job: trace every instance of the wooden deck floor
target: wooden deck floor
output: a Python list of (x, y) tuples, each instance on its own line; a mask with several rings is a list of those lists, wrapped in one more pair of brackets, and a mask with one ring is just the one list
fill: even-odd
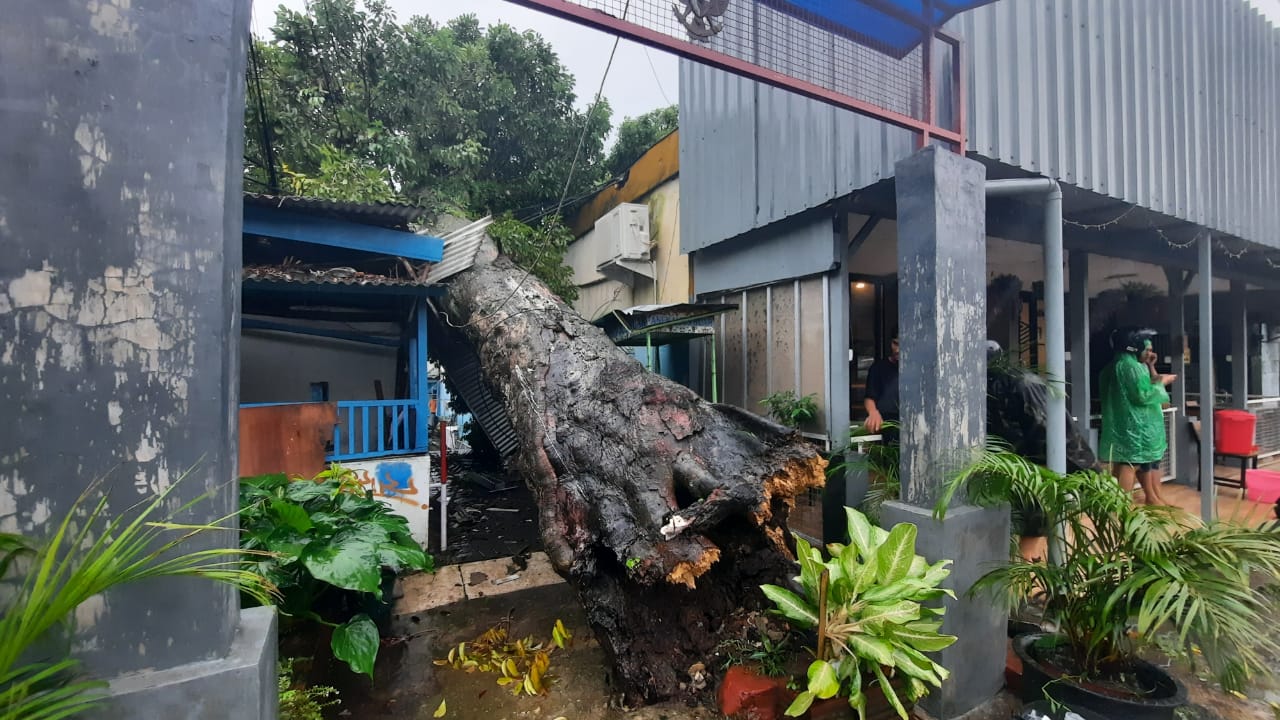
[[(1255, 525), (1275, 518), (1273, 505), (1252, 502), (1241, 497), (1242, 493), (1239, 489), (1226, 487), (1216, 487), (1218, 519), (1244, 524)], [(1162, 488), (1161, 492), (1165, 500), (1199, 517), (1201, 509), (1201, 494), (1194, 488), (1167, 482)], [(1142, 494), (1139, 490), (1137, 497), (1142, 499)]]

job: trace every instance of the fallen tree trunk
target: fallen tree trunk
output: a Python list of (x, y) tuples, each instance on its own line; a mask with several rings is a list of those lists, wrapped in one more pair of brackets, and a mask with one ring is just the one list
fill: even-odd
[(440, 306), (445, 325), (473, 344), (491, 388), (500, 393), (521, 444), (511, 463), (536, 496), (542, 541), (554, 567), (575, 588), (596, 636), (612, 662), (617, 686), (630, 702), (650, 702), (680, 696), (689, 666), (710, 660), (724, 621), (739, 607), (761, 607), (760, 583), (778, 583), (793, 573), (793, 546), (785, 525), (796, 495), (823, 485), (825, 460), (793, 431), (736, 408), (708, 403), (689, 389), (648, 371), (538, 282), (485, 243), (475, 266), (454, 277)]

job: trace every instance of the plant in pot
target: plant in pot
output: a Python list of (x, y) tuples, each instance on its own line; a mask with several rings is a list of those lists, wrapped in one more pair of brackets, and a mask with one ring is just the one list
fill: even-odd
[(1267, 624), (1269, 600), (1252, 585), (1255, 577), (1280, 578), (1280, 528), (1252, 528), (1221, 522), (1205, 523), (1178, 508), (1139, 505), (1111, 478), (1091, 471), (1058, 476), (1028, 462), (1009, 461), (1000, 467), (958, 476), (937, 506), (941, 517), (952, 494), (965, 489), (971, 502), (988, 505), (1002, 502), (1020, 487), (1037, 486), (1047, 525), (1055, 528), (1055, 563), (1018, 558), (983, 575), (972, 590), (1002, 592), (1012, 605), (1038, 593), (1043, 599), (1045, 619), (1057, 632), (1023, 635), (1014, 642), (1024, 666), (1024, 700), (1047, 698), (1114, 718), (1171, 718), (1186, 701), (1186, 690), (1168, 672), (1139, 658), (1140, 653), (1164, 629), (1172, 630), (1183, 647), (1196, 649), (1226, 689), (1239, 691), (1254, 674), (1271, 673), (1266, 658), (1279, 650)]
[(939, 633), (944, 610), (924, 605), (952, 594), (938, 585), (949, 575), (949, 560), (931, 564), (915, 553), (916, 526), (903, 523), (888, 531), (872, 525), (864, 514), (846, 507), (849, 544), (828, 544), (829, 559), (824, 560), (821, 552), (796, 535), (799, 570), (794, 589), (765, 584), (761, 589), (792, 626), (816, 633), (816, 648), (801, 691), (785, 712), (788, 716), (802, 717), (815, 702), (840, 697), (862, 718), (908, 717), (908, 708), (949, 676), (946, 670), (924, 655), (950, 646), (957, 638)]
[[(1018, 485), (992, 488), (1000, 493), (997, 500), (1011, 506), (1011, 536), (1019, 553), (1030, 560), (1037, 554), (1031, 550), (1037, 542), (1048, 536), (1049, 527), (1039, 499), (1041, 485), (1053, 480), (1047, 469), (1040, 468), (1048, 475), (1039, 476), (1034, 473), (1010, 473), (1005, 471), (1009, 463), (1022, 464), (1027, 463), (1009, 443), (994, 437), (989, 437), (985, 448), (970, 462), (964, 463), (952, 473), (953, 481), (950, 487), (957, 487), (973, 475), (988, 473), (995, 479), (1003, 479)], [(847, 451), (843, 453), (844, 461), (828, 466), (828, 476), (835, 475), (852, 468), (865, 470), (869, 477), (868, 489), (860, 509), (872, 522), (878, 522), (881, 508), (885, 502), (898, 499), (900, 492), (900, 446), (895, 443), (869, 443), (862, 446), (860, 452)], [(864, 429), (856, 428), (851, 432), (850, 446), (856, 444), (856, 438), (867, 435)]]

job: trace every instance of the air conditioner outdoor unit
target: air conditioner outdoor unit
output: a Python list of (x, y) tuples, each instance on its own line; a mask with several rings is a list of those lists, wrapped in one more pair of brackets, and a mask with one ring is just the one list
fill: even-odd
[(600, 253), (597, 258), (597, 270), (608, 277), (623, 282), (633, 282), (636, 276), (652, 278), (650, 242), (649, 209), (646, 204), (626, 203), (618, 206), (596, 221), (594, 228)]
[(598, 220), (595, 224), (596, 233), (604, 240), (603, 246), (606, 250), (606, 256), (600, 259), (650, 260), (650, 234), (648, 206), (644, 204), (624, 203), (615, 208)]

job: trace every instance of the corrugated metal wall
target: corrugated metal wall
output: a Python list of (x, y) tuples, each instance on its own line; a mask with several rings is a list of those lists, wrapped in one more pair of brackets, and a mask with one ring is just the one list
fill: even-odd
[(954, 24), (970, 56), (969, 133), (972, 152), (1255, 242), (1280, 248), (1280, 32), (1242, 0), (1005, 0), (961, 16)]
[(760, 402), (770, 393), (791, 390), (800, 396), (815, 394), (820, 410), (818, 420), (802, 430), (826, 435), (826, 331), (828, 311), (824, 298), (824, 277), (815, 276), (702, 299), (710, 301), (738, 304), (739, 309), (722, 315), (716, 325), (717, 375), (720, 389), (719, 401), (767, 416), (767, 410)]
[[(954, 21), (969, 56), (969, 135), (973, 152), (1262, 244), (1280, 246), (1280, 32), (1241, 0), (1002, 0)], [(915, 149), (911, 133), (688, 61), (681, 61), (682, 248), (687, 252), (742, 234), (892, 175), (894, 162)]]
[(689, 61), (680, 61), (681, 248), (685, 253), (700, 249), (795, 214), (892, 175), (894, 161), (914, 150), (914, 138), (909, 132)]

